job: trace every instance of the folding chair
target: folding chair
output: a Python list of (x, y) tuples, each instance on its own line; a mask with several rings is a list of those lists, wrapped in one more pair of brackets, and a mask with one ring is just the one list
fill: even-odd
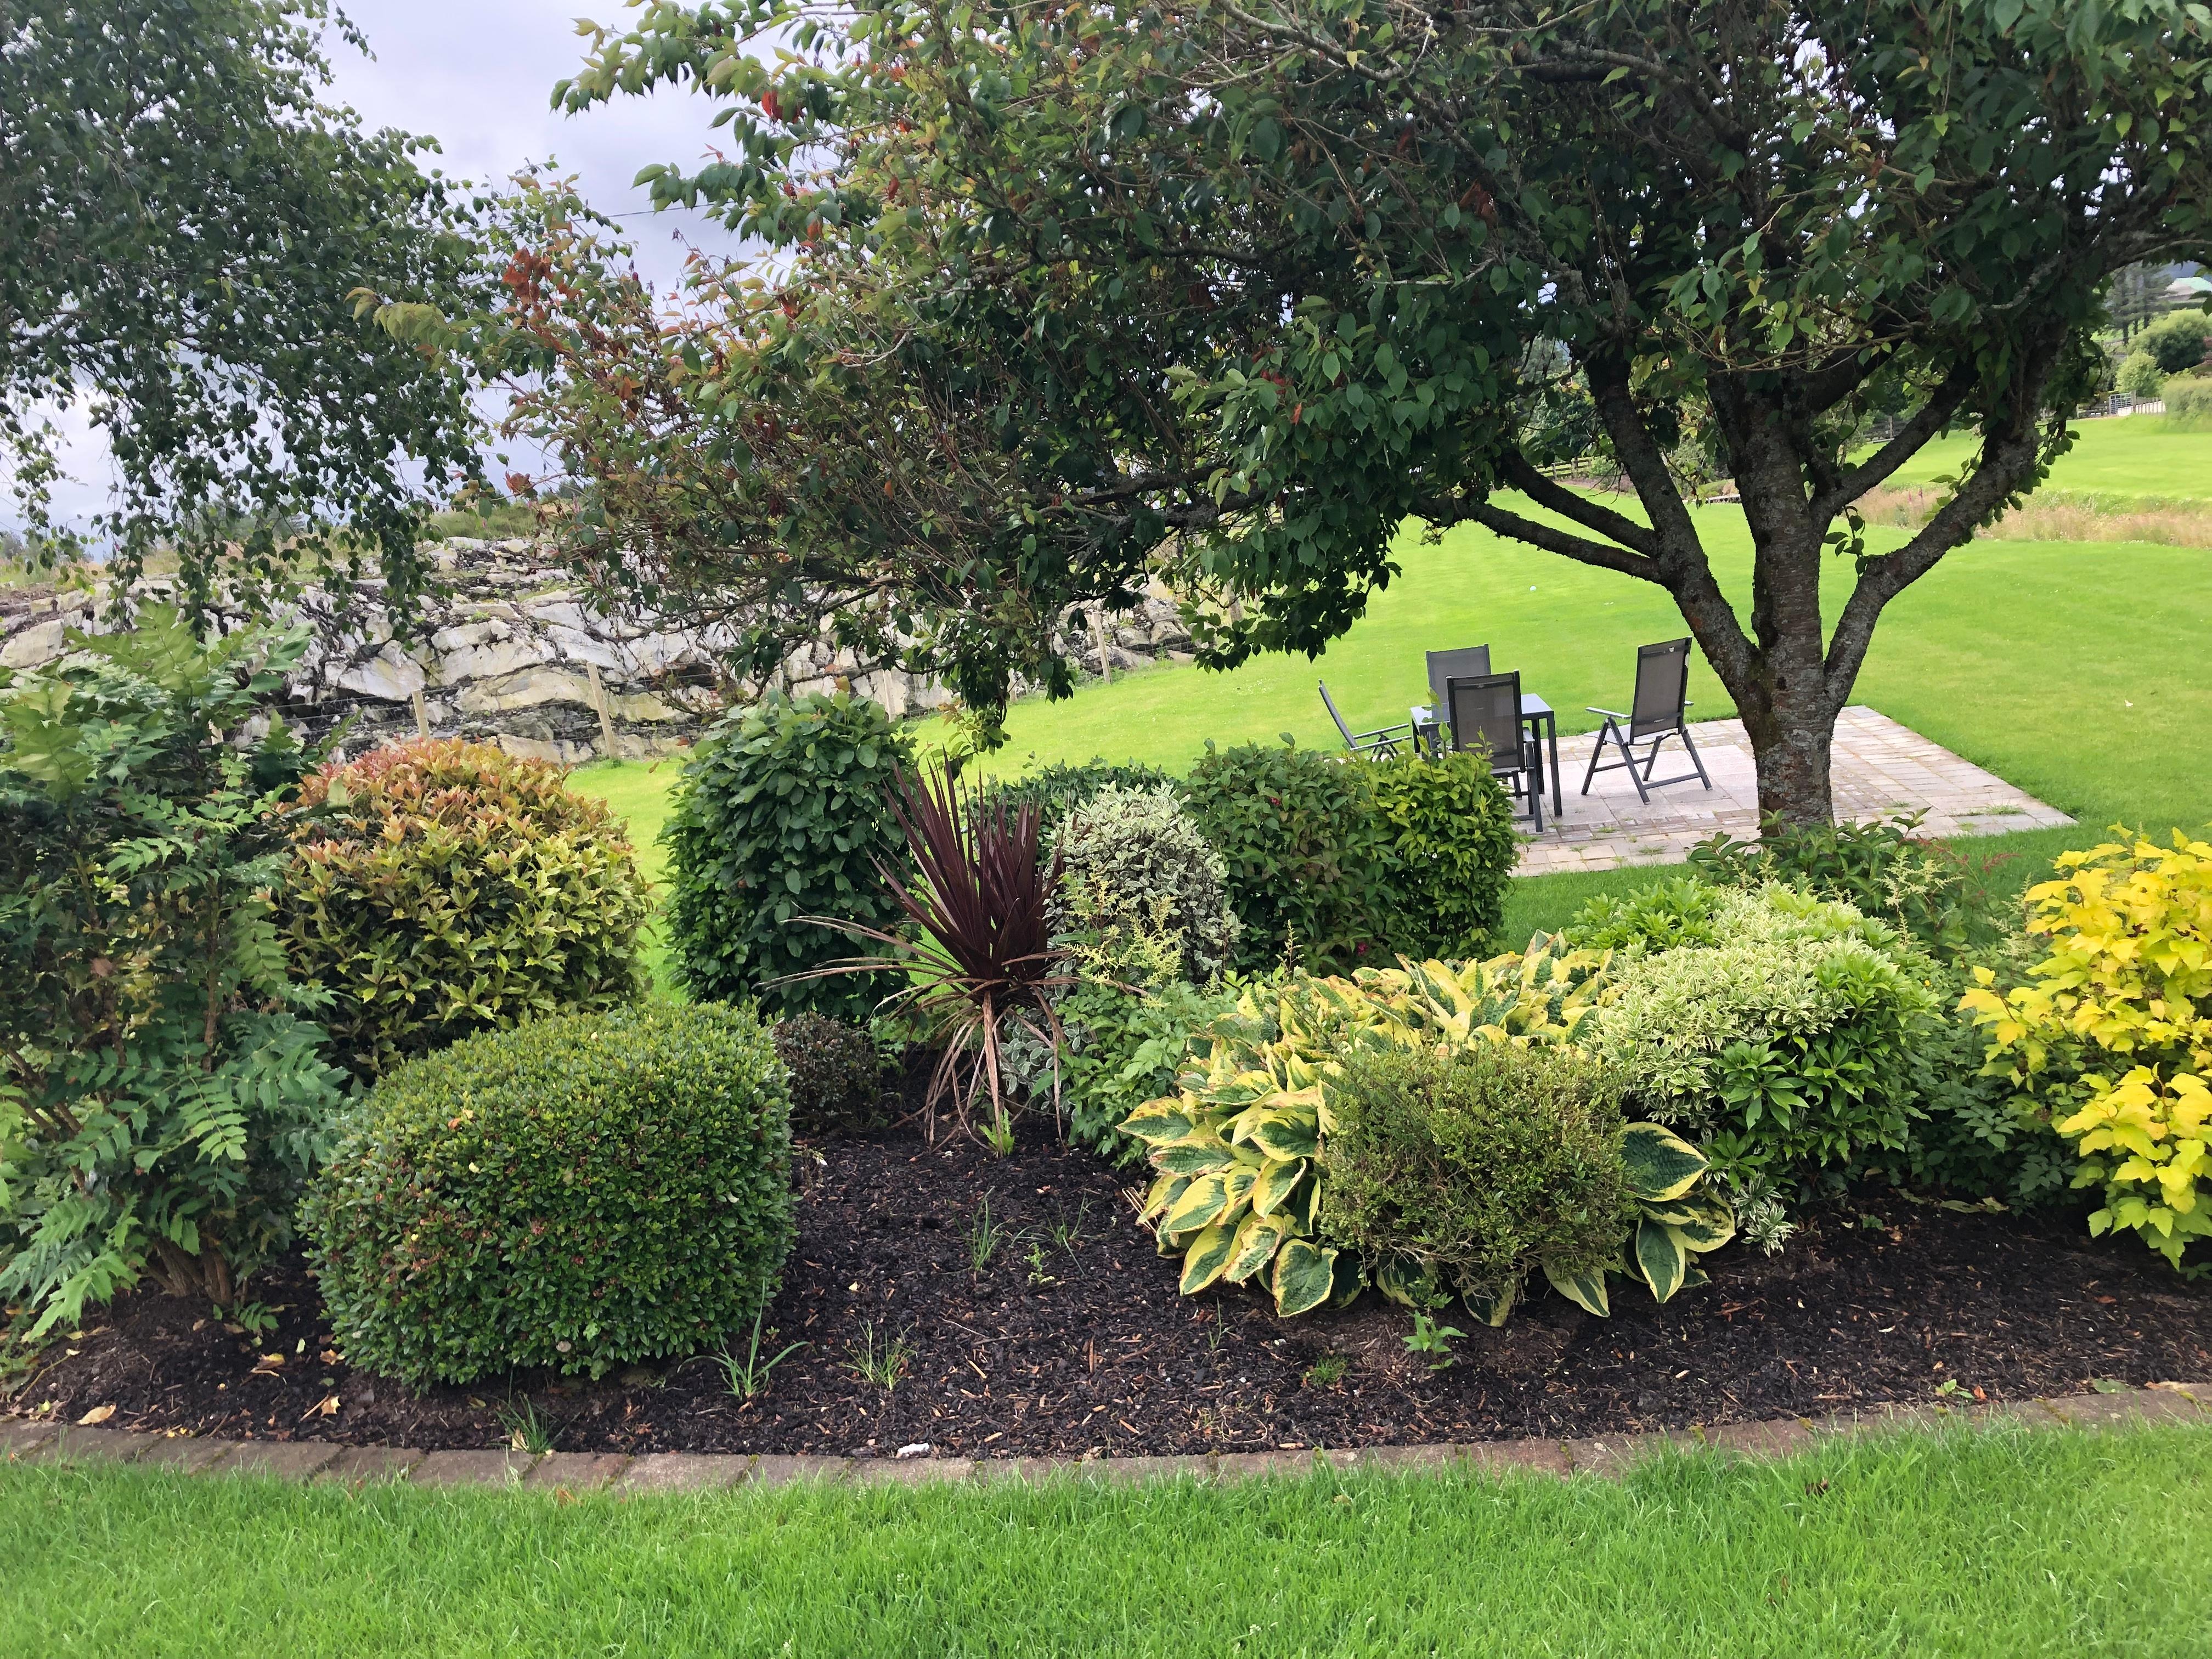
[[(1605, 716), (1581, 792), (1587, 796), (1595, 776), (1601, 771), (1627, 769), (1641, 800), (1648, 804), (1651, 789), (1697, 779), (1709, 792), (1712, 787), (1683, 718), (1690, 702), (1686, 696), (1691, 641), (1690, 638), (1639, 647), (1632, 711), (1627, 714), (1591, 706), (1588, 710)], [(1660, 746), (1668, 736), (1679, 736), (1696, 770), (1659, 781), (1651, 777)], [(1621, 759), (1600, 763), (1609, 744), (1620, 750)], [(1650, 746), (1639, 760), (1634, 745), (1647, 743)]]
[(1523, 730), (1518, 672), (1449, 678), (1446, 688), (1454, 750), (1487, 752), (1493, 774), (1507, 782), (1515, 797), (1525, 797), (1536, 833), (1543, 830), (1541, 743)]
[(1399, 753), (1398, 744), (1401, 735), (1409, 741), (1412, 736), (1411, 721), (1356, 734), (1343, 719), (1323, 682), (1318, 682), (1322, 699), (1345, 741), (1348, 750), (1354, 754), (1380, 758), (1394, 757)]

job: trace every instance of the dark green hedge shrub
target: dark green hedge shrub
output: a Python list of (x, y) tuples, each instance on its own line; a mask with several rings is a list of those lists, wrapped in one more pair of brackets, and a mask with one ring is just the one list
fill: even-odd
[(1510, 799), (1480, 752), (1454, 752), (1433, 761), (1413, 757), (1368, 765), (1378, 812), (1390, 836), (1395, 866), (1387, 939), (1393, 951), (1419, 959), (1460, 959), (1487, 956), (1509, 942), (1501, 940), (1505, 896), (1520, 851)]
[(880, 1098), (881, 1065), (875, 1037), (869, 1030), (806, 1011), (779, 1020), (771, 1032), (777, 1052), (788, 1071), (793, 1127), (799, 1134), (825, 1135), (878, 1127), (888, 1119)]
[(1278, 963), (1293, 941), (1300, 965), (1326, 973), (1389, 963), (1395, 956), (1464, 957), (1486, 953), (1502, 924), (1504, 895), (1518, 852), (1509, 799), (1479, 756), (1370, 763), (1297, 747), (1286, 738), (1281, 745), (1212, 749), (1195, 765), (1185, 787), (1192, 817), (1227, 862), (1229, 898), (1243, 925), (1236, 964), (1249, 970)]
[(295, 969), (333, 994), (325, 1018), (340, 1056), (358, 1073), (370, 1075), (474, 1032), (556, 1013), (593, 1012), (634, 1000), (647, 989), (637, 941), (652, 902), (622, 823), (603, 802), (568, 789), (561, 767), (511, 757), (491, 744), (440, 740), (389, 745), (307, 779), (291, 818), (295, 848), (283, 884), (280, 921)]
[(1455, 1052), (1437, 1047), (1354, 1050), (1328, 1097), (1336, 1121), (1323, 1150), (1328, 1200), (1322, 1217), (1326, 1234), (1375, 1264), (1398, 1263), (1469, 1294), (1492, 1293), (1547, 1261), (1568, 1273), (1596, 1271), (1614, 1259), (1639, 1213), (1619, 1147), (1623, 1122), (1618, 1085), (1597, 1060), (1569, 1045), (1476, 1044)]
[(1346, 971), (1363, 964), (1387, 962), (1395, 856), (1392, 833), (1377, 811), (1369, 769), (1317, 750), (1299, 749), (1286, 738), (1280, 745), (1245, 744), (1209, 750), (1194, 766), (1185, 786), (1192, 817), (1225, 860), (1229, 897), (1243, 924), (1236, 965), (1250, 969), (1276, 964), (1293, 948), (1300, 965), (1322, 972)]
[(694, 996), (704, 1000), (757, 1000), (774, 1013), (808, 1011), (860, 1020), (898, 983), (889, 975), (846, 975), (776, 985), (770, 981), (879, 947), (799, 918), (823, 916), (889, 930), (897, 928), (902, 915), (875, 866), (904, 871), (908, 855), (887, 799), (895, 769), (910, 760), (908, 744), (879, 705), (842, 694), (791, 699), (776, 693), (719, 720), (684, 769), (663, 836), (671, 854), (668, 917), (674, 978)]
[(380, 1082), (303, 1205), (302, 1224), (338, 1345), (354, 1364), (416, 1384), (464, 1382), (524, 1366), (599, 1375), (622, 1364), (693, 1352), (749, 1322), (771, 1295), (793, 1237), (787, 1087), (770, 1037), (750, 1008), (654, 1004), (600, 1016), (568, 1016), (478, 1036), (398, 1069)]

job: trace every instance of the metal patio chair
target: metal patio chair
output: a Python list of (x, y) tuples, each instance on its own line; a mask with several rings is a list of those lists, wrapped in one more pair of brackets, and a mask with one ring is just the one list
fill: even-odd
[(1399, 752), (1400, 741), (1411, 741), (1413, 730), (1410, 721), (1356, 734), (1342, 717), (1328, 690), (1325, 681), (1318, 682), (1321, 696), (1351, 753), (1377, 758), (1395, 757)]
[(1535, 832), (1543, 830), (1541, 743), (1525, 731), (1521, 714), (1520, 676), (1516, 672), (1450, 678), (1446, 681), (1446, 703), (1449, 716), (1453, 749), (1488, 753), (1493, 774), (1507, 783), (1515, 798), (1526, 799)]
[[(1587, 710), (1605, 716), (1581, 792), (1586, 796), (1598, 772), (1627, 769), (1642, 801), (1648, 804), (1652, 789), (1696, 779), (1709, 791), (1713, 787), (1686, 725), (1685, 712), (1691, 704), (1686, 695), (1691, 641), (1689, 638), (1639, 647), (1632, 709), (1627, 713), (1592, 707)], [(1656, 781), (1651, 775), (1661, 744), (1670, 736), (1679, 736), (1692, 763), (1695, 772)], [(1619, 750), (1621, 759), (1601, 763), (1609, 744)], [(1635, 746), (1649, 744), (1640, 758)]]
[[(1490, 647), (1486, 645), (1425, 653), (1425, 665), (1431, 696), (1431, 705), (1438, 726), (1429, 733), (1433, 750), (1441, 753), (1445, 739), (1442, 726), (1449, 723), (1448, 683), (1454, 677), (1471, 678), (1487, 675), (1492, 672)], [(1415, 732), (1415, 742), (1419, 744), (1420, 733)]]

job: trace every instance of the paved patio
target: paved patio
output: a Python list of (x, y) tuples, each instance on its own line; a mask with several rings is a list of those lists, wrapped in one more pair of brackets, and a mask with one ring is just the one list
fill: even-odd
[[(1560, 765), (1566, 814), (1555, 823), (1547, 793), (1543, 835), (1525, 842), (1518, 872), (1532, 874), (1681, 860), (1692, 845), (1722, 830), (1741, 838), (1755, 836), (1759, 823), (1753, 751), (1740, 720), (1697, 722), (1690, 728), (1714, 787), (1708, 792), (1692, 781), (1655, 791), (1649, 805), (1639, 801), (1625, 770), (1599, 774), (1587, 797), (1577, 793), (1596, 740), (1595, 732), (1560, 738)], [(1832, 757), (1832, 776), (1838, 816), (1860, 822), (1903, 811), (1924, 811), (1926, 834), (1952, 838), (2071, 824), (2073, 819), (1877, 712), (1853, 705), (1838, 717)], [(1691, 769), (1679, 742), (1670, 741), (1661, 751), (1657, 776)]]

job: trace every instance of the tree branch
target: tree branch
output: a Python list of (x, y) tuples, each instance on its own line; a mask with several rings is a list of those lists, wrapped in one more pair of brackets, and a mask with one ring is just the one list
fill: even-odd
[(1929, 441), (1965, 401), (1976, 382), (1972, 365), (1961, 363), (1952, 373), (1899, 432), (1864, 463), (1850, 470), (1814, 499), (1811, 510), (1817, 523), (1825, 525), (1846, 506), (1883, 482)]
[(1655, 532), (1620, 514), (1556, 483), (1531, 465), (1518, 448), (1508, 452), (1501, 469), (1507, 482), (1538, 504), (1649, 558), (1656, 556), (1659, 548)]
[(1478, 523), (1498, 534), (1583, 563), (1620, 573), (1664, 586), (1656, 560), (1652, 557), (1547, 526), (1486, 502), (1457, 506), (1450, 510), (1456, 517)]

